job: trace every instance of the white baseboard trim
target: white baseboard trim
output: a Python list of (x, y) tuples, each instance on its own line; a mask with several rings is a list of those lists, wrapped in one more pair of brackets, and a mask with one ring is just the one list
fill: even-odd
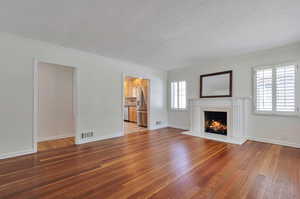
[(147, 129), (151, 130), (155, 130), (163, 128), (170, 127), (167, 125), (159, 125), (155, 126), (156, 127), (152, 126)]
[(80, 140), (76, 141), (76, 144), (83, 144), (91, 142), (103, 140), (113, 138), (120, 137), (124, 135), (123, 133), (116, 133), (118, 134), (110, 135), (106, 135), (97, 137), (82, 139), (78, 139)]
[(269, 143), (274, 144), (285, 146), (293, 147), (298, 148), (300, 148), (300, 144), (298, 143), (294, 143), (286, 141), (274, 139), (266, 138), (260, 138), (256, 137), (248, 136), (248, 140), (256, 141), (261, 142)]
[(74, 134), (61, 134), (63, 135), (58, 135), (54, 136), (44, 137), (38, 138), (38, 142), (46, 141), (51, 140), (61, 139), (64, 138), (75, 136)]
[(8, 153), (4, 154), (0, 154), (0, 159), (5, 159), (19, 156), (24, 155), (30, 154), (34, 153), (34, 149), (29, 149), (27, 150), (26, 150), (15, 152)]
[(187, 130), (190, 128), (187, 127), (175, 125), (168, 125), (167, 127), (175, 128), (180, 129)]

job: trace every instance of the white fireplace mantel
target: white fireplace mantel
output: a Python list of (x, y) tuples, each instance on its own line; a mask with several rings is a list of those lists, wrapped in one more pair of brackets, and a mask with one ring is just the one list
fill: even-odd
[[(184, 134), (215, 140), (225, 142), (236, 144), (243, 144), (247, 139), (247, 125), (249, 109), (250, 98), (201, 98), (199, 99), (190, 99), (189, 102), (190, 124), (190, 131), (184, 132)], [(227, 112), (227, 125), (228, 127), (227, 136), (208, 133), (205, 132), (204, 127), (204, 111), (222, 111)]]

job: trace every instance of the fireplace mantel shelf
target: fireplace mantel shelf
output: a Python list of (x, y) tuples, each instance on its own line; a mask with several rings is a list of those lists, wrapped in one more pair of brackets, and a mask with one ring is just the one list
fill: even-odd
[[(184, 134), (209, 139), (236, 144), (243, 144), (246, 140), (247, 135), (246, 128), (247, 130), (248, 113), (251, 97), (233, 97), (229, 98), (221, 98), (189, 99), (190, 125), (190, 131), (184, 132)], [(227, 112), (227, 116), (228, 130), (227, 136), (208, 133), (204, 131), (204, 111), (222, 111)]]

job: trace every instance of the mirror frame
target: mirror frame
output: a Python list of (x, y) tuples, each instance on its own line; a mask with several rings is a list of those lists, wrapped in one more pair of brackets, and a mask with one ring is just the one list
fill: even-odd
[[(232, 78), (233, 74), (232, 70), (228, 70), (230, 71), (216, 72), (218, 73), (205, 74), (200, 76), (200, 98), (210, 98), (227, 97), (232, 97)], [(202, 94), (203, 88), (203, 78), (205, 77), (221, 75), (225, 75), (223, 74), (229, 74), (229, 95), (221, 95), (203, 96), (203, 92)]]

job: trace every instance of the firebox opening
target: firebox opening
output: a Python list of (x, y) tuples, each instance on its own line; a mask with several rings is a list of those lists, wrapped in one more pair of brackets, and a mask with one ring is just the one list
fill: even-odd
[(205, 132), (210, 133), (218, 134), (223, 135), (227, 135), (227, 113), (225, 112), (208, 111), (204, 111), (205, 119)]

